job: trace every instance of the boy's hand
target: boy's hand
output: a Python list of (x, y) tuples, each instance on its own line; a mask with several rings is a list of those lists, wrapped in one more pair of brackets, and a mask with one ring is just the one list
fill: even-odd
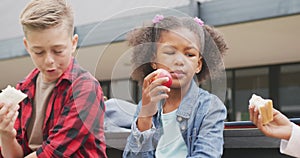
[(16, 136), (16, 130), (14, 129), (14, 125), (16, 120), (18, 116), (18, 112), (19, 106), (17, 103), (16, 105), (10, 104), (0, 103), (0, 137), (10, 137), (15, 138)]

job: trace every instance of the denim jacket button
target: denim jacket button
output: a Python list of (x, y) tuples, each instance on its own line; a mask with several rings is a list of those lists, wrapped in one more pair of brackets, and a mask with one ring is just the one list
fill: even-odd
[(182, 117), (178, 116), (177, 119), (177, 121), (181, 122), (183, 120)]
[(186, 128), (185, 124), (184, 126), (183, 124), (181, 127), (181, 130), (185, 130)]

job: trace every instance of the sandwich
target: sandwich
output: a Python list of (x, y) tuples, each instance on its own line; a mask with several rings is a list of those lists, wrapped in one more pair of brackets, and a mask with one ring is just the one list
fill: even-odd
[(273, 120), (273, 104), (272, 100), (268, 99), (264, 99), (260, 96), (253, 94), (250, 100), (249, 101), (249, 105), (254, 105), (258, 110), (260, 115), (261, 115), (263, 125), (264, 124), (266, 124)]
[(5, 89), (4, 88), (0, 94), (0, 102), (7, 103), (5, 104), (11, 103), (15, 105), (17, 104), (27, 97), (28, 96), (19, 90), (15, 89), (15, 88), (10, 86), (9, 84)]

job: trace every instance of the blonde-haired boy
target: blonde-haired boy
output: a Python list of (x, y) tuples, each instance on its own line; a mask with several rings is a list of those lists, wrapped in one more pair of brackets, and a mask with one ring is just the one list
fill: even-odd
[(15, 87), (29, 96), (18, 105), (0, 103), (0, 127), (1, 153), (3, 157), (107, 157), (105, 152), (106, 148), (104, 138), (103, 122), (105, 107), (103, 99), (103, 93), (99, 83), (91, 74), (81, 68), (72, 55), (76, 50), (78, 39), (78, 35), (74, 35), (73, 16), (72, 10), (65, 0), (31, 0), (21, 13), (20, 18), (24, 33), (24, 45), (32, 60), (36, 68), (22, 81)]

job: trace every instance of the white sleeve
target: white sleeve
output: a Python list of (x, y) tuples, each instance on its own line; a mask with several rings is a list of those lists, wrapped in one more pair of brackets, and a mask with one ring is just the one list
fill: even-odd
[(298, 125), (294, 124), (293, 123), (293, 127), (291, 136), (289, 140), (281, 140), (280, 149), (280, 151), (281, 153), (300, 158), (300, 152), (299, 148), (300, 144), (300, 127)]

